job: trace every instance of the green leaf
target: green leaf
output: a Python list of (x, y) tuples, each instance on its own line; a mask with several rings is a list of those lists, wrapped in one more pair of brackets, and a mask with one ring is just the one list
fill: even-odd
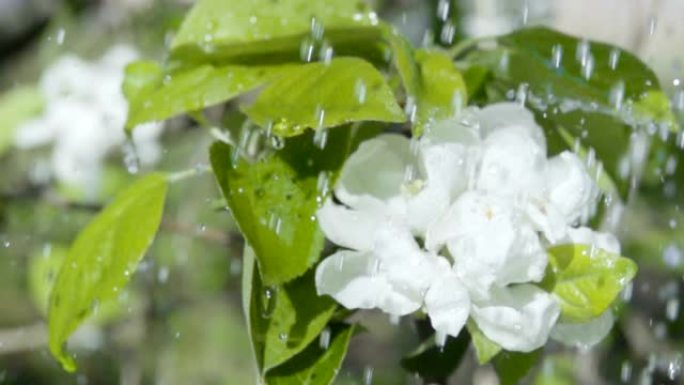
[(96, 311), (99, 304), (103, 302), (116, 299), (131, 276), (153, 240), (161, 221), (167, 188), (167, 176), (160, 174), (150, 174), (140, 179), (120, 194), (82, 230), (72, 245), (60, 270), (50, 297), (48, 318), (49, 324), (49, 346), (52, 353), (61, 363), (65, 370), (72, 372), (76, 369), (75, 361), (65, 352), (64, 346), (68, 338), (89, 315)]
[(475, 322), (472, 319), (468, 321), (466, 326), (471, 338), (475, 351), (479, 364), (486, 364), (501, 352), (502, 347), (484, 335)]
[(637, 271), (637, 265), (631, 260), (605, 251), (605, 250), (585, 245), (560, 245), (548, 249), (552, 287), (552, 291), (560, 301), (561, 307), (561, 317), (569, 322), (585, 322), (602, 314), (612, 303), (627, 284), (633, 279)]
[(277, 151), (266, 151), (256, 160), (247, 160), (236, 154), (234, 149), (224, 143), (215, 143), (210, 150), (211, 163), (217, 180), (234, 218), (249, 244), (254, 248), (262, 277), (267, 286), (280, 285), (301, 275), (319, 260), (325, 238), (314, 219), (318, 206), (327, 196), (347, 155), (355, 148), (361, 138), (377, 132), (372, 126), (362, 125), (356, 128), (345, 127), (327, 132), (325, 149), (321, 149), (315, 141), (313, 132), (285, 140), (284, 148)]
[(314, 340), (300, 353), (281, 365), (270, 370), (266, 376), (266, 383), (270, 385), (327, 385), (332, 384), (338, 372), (346, 353), (351, 338), (355, 329), (353, 325), (339, 324), (333, 324), (324, 332), (329, 340), (326, 346), (321, 346), (325, 341)]
[(252, 105), (244, 108), (245, 113), (255, 122), (263, 127), (271, 125), (274, 135), (287, 137), (301, 134), (306, 128), (323, 129), (357, 121), (403, 122), (405, 118), (382, 74), (366, 61), (356, 58), (337, 58), (328, 63), (313, 63), (289, 69), (266, 87)]
[(401, 359), (401, 366), (406, 370), (412, 373), (416, 373), (428, 383), (436, 382), (443, 383), (458, 367), (468, 348), (470, 341), (470, 336), (464, 331), (456, 338), (448, 337), (443, 347), (437, 346), (432, 338), (423, 342), (414, 352)]
[[(250, 334), (259, 369), (262, 374), (288, 360), (306, 348), (324, 328), (333, 315), (337, 306), (331, 298), (317, 296), (313, 270), (298, 278), (281, 286), (265, 286), (261, 279), (257, 265), (253, 263), (253, 256), (247, 256), (244, 262), (252, 266), (246, 266), (243, 278), (243, 287), (248, 286), (249, 298), (243, 298), (243, 304), (248, 321)], [(252, 254), (252, 250), (248, 248), (245, 254)]]
[(200, 110), (229, 100), (262, 85), (290, 66), (248, 66), (230, 65), (217, 67), (209, 65), (202, 65), (174, 72), (164, 76), (163, 71), (156, 63), (144, 61), (133, 63), (127, 67), (124, 90), (129, 102), (129, 112), (126, 127), (131, 131), (136, 125), (152, 121), (161, 121), (181, 114)]
[[(649, 67), (632, 54), (610, 45), (576, 38), (541, 27), (525, 29), (497, 38), (495, 48), (468, 50), (463, 58), (467, 65), (485, 68), (491, 71), (491, 77), (485, 81), (489, 102), (508, 99), (517, 92), (527, 95), (525, 104), (534, 111), (549, 139), (549, 149), (552, 154), (572, 147), (559, 138), (558, 130), (564, 130), (587, 149), (592, 147), (624, 198), (628, 194), (630, 181), (620, 174), (620, 160), (630, 147), (630, 135), (636, 128), (643, 131), (651, 130), (653, 125), (665, 127), (673, 132), (678, 130), (667, 99), (661, 91), (656, 75)], [(657, 164), (662, 165), (664, 161), (659, 158)]]
[(18, 126), (41, 112), (44, 106), (44, 101), (42, 95), (38, 89), (33, 87), (18, 87), (11, 90), (0, 97), (0, 156), (14, 143), (15, 131)]
[(543, 349), (539, 349), (529, 353), (513, 352), (504, 351), (493, 359), (493, 364), (499, 378), (501, 385), (514, 385), (519, 383), (529, 372), (532, 368), (539, 360)]
[(270, 56), (284, 56), (290, 60), (298, 60), (301, 50), (308, 50), (307, 40), (329, 40), (335, 47), (335, 52), (339, 53), (344, 47), (362, 49), (379, 39), (380, 32), (377, 26), (377, 17), (362, 0), (250, 0), (202, 0), (195, 5), (184, 21), (172, 46), (172, 57), (186, 61), (211, 59), (226, 62), (242, 61), (251, 57), (259, 57), (261, 61)]
[(413, 133), (420, 133), (436, 121), (454, 117), (460, 108), (467, 104), (467, 96), (465, 82), (460, 72), (447, 54), (437, 51), (418, 50), (415, 56), (420, 72), (420, 83), (416, 103), (416, 118)]

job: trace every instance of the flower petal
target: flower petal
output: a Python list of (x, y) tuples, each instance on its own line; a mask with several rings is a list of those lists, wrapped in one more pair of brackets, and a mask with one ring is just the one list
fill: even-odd
[(614, 321), (613, 311), (609, 309), (598, 317), (588, 322), (580, 323), (560, 323), (556, 324), (551, 333), (551, 338), (560, 342), (566, 345), (585, 349), (593, 346), (602, 341), (612, 329)]
[(552, 244), (562, 239), (566, 236), (568, 227), (566, 218), (555, 206), (544, 200), (531, 199), (526, 205), (525, 209), (527, 217), (536, 230), (542, 232), (546, 239)]
[(530, 226), (521, 226), (518, 230), (515, 243), (511, 250), (511, 254), (504, 266), (502, 267), (497, 275), (497, 282), (501, 287), (513, 283), (538, 282), (542, 280), (548, 261), (547, 253), (542, 246), (536, 233)]
[(432, 327), (439, 333), (452, 336), (457, 337), (467, 320), (470, 310), (470, 299), (467, 291), (456, 275), (452, 273), (444, 274), (431, 285), (425, 296), (425, 306), (431, 322)]
[(493, 288), (490, 299), (473, 305), (471, 314), (478, 326), (487, 337), (507, 350), (525, 352), (530, 352), (542, 346), (546, 343), (551, 329), (555, 323), (560, 313), (560, 307), (553, 297), (536, 286), (530, 285), (518, 285), (508, 288)]
[(383, 227), (384, 219), (378, 215), (370, 212), (349, 209), (334, 203), (329, 198), (317, 212), (317, 218), (320, 226), (327, 238), (336, 244), (348, 248), (363, 251), (368, 251), (373, 248), (374, 240), (374, 235), (376, 230)]
[(617, 254), (621, 254), (621, 249), (619, 241), (613, 234), (593, 231), (592, 229), (585, 227), (578, 228), (572, 228), (568, 230), (567, 237), (558, 243), (561, 244), (566, 243), (590, 245), (604, 250), (610, 253)]
[(480, 124), (478, 118), (479, 110), (475, 107), (469, 107), (463, 111), (458, 118), (447, 119), (436, 122), (428, 127), (426, 131), (422, 136), (421, 141), (428, 144), (449, 143), (469, 145), (480, 143)]
[(563, 214), (568, 224), (571, 224), (580, 219), (587, 220), (596, 200), (598, 196), (598, 190), (585, 165), (574, 153), (566, 151), (550, 159), (547, 163), (545, 173), (545, 182), (548, 193), (548, 200), (552, 204)]
[(345, 250), (336, 253), (322, 261), (316, 269), (316, 287), (319, 295), (330, 295), (338, 302), (348, 309), (369, 309), (378, 308), (389, 314), (401, 316), (412, 313), (420, 308), (421, 301), (407, 296), (400, 292), (395, 290), (379, 270), (380, 262), (371, 252), (357, 252)]
[(501, 129), (517, 126), (522, 128), (525, 134), (531, 137), (545, 152), (546, 146), (546, 141), (545, 136), (541, 128), (537, 125), (531, 112), (518, 103), (510, 102), (502, 102), (489, 105), (480, 110), (477, 114), (477, 118), (479, 121), (482, 134), (484, 138)]
[(523, 127), (516, 126), (495, 131), (488, 136), (483, 144), (479, 174), (476, 185), (479, 189), (500, 194), (505, 194), (513, 196), (525, 196), (539, 194), (543, 187), (543, 172), (546, 159), (545, 149), (538, 144), (533, 138), (526, 134)]
[(387, 208), (385, 202), (401, 195), (401, 189), (407, 174), (413, 168), (417, 170), (415, 158), (411, 151), (410, 141), (401, 135), (391, 134), (384, 134), (363, 142), (355, 152), (346, 160), (335, 188), (336, 195), (343, 203), (352, 208), (357, 209), (385, 212)]

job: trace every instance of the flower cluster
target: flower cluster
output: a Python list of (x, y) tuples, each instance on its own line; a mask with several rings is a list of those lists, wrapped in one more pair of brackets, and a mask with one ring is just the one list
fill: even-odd
[[(124, 128), (128, 107), (121, 88), (124, 76), (124, 67), (138, 56), (134, 49), (127, 46), (114, 46), (98, 62), (86, 62), (74, 56), (63, 56), (45, 71), (41, 78), (39, 86), (46, 103), (46, 108), (42, 115), (18, 127), (15, 142), (17, 147), (26, 149), (38, 147), (53, 143), (51, 168), (56, 178), (61, 182), (81, 189), (90, 196), (97, 191), (103, 162), (107, 155), (120, 148), (125, 141)], [(155, 163), (162, 154), (157, 139), (161, 132), (161, 125), (156, 123), (139, 126), (133, 133), (133, 140), (140, 162), (145, 165)]]
[(573, 153), (567, 151), (547, 159), (546, 138), (529, 111), (515, 103), (500, 103), (481, 109), (469, 108), (455, 121), (446, 121), (434, 126), (420, 138), (411, 140), (397, 134), (385, 134), (364, 142), (345, 164), (334, 191), (340, 205), (329, 199), (317, 213), (319, 224), (328, 238), (343, 248), (321, 262), (316, 271), (316, 284), (319, 295), (330, 295), (345, 307), (353, 309), (379, 309), (394, 316), (403, 316), (422, 309), (427, 313), (440, 342), (448, 335), (457, 336), (469, 319), (491, 340), (508, 350), (527, 352), (543, 346), (550, 335), (569, 343), (593, 344), (601, 339), (612, 325), (612, 315), (608, 312), (590, 323), (565, 325), (558, 322), (560, 307), (556, 298), (536, 285), (544, 276), (548, 258), (546, 248), (552, 245), (568, 243), (590, 244), (619, 254), (619, 244), (611, 234), (598, 233), (581, 225), (590, 217), (596, 205), (598, 190), (584, 163)]

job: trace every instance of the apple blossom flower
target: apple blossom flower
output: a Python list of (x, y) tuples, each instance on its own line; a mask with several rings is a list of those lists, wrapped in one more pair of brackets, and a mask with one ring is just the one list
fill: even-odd
[[(346, 161), (334, 191), (339, 203), (327, 200), (317, 213), (319, 224), (329, 240), (345, 248), (324, 259), (317, 268), (316, 281), (319, 294), (329, 294), (345, 307), (364, 309), (377, 308), (396, 317), (424, 309), (441, 341), (446, 335), (457, 336), (470, 317), (484, 335), (507, 350), (529, 352), (544, 345), (553, 329), (562, 338), (571, 336), (573, 327), (562, 324), (555, 328), (561, 310), (557, 299), (536, 285), (543, 278), (548, 261), (546, 246), (562, 243), (594, 243), (612, 252), (619, 244), (610, 236), (575, 227), (587, 219), (598, 196), (595, 184), (581, 160), (570, 151), (548, 158), (545, 137), (529, 111), (515, 103), (499, 103), (481, 109), (467, 108), (458, 120), (447, 120), (434, 125), (419, 139), (410, 140), (400, 135), (386, 134), (364, 142)], [(605, 320), (595, 322), (597, 328), (605, 328)]]
[[(20, 148), (28, 149), (52, 144), (52, 171), (58, 181), (79, 188), (89, 197), (96, 195), (105, 157), (125, 144), (124, 128), (128, 107), (121, 88), (124, 76), (124, 67), (138, 56), (132, 47), (121, 45), (113, 47), (97, 62), (87, 62), (70, 54), (59, 59), (45, 71), (41, 78), (39, 86), (47, 105), (42, 115), (25, 123), (18, 128), (15, 139), (15, 145)], [(146, 166), (155, 163), (161, 155), (161, 149), (157, 141), (162, 129), (161, 124), (153, 123), (140, 126), (133, 131), (132, 138), (140, 163)]]

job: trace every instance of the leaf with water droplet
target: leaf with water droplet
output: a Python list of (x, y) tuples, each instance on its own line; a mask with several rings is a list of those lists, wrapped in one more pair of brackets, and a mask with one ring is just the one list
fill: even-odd
[(623, 289), (631, 282), (637, 271), (637, 266), (632, 260), (608, 252), (602, 249), (586, 245), (577, 245), (570, 244), (555, 246), (548, 249), (549, 265), (543, 285), (559, 299), (561, 307), (561, 318), (566, 322), (585, 322), (601, 315), (615, 300)]
[(330, 329), (330, 344), (326, 349), (322, 348), (317, 341), (312, 342), (306, 349), (286, 362), (268, 371), (266, 375), (266, 382), (270, 385), (328, 385), (332, 384), (338, 372), (344, 358), (350, 341), (355, 329), (353, 325), (339, 324), (331, 324)]
[(127, 66), (124, 84), (124, 91), (129, 103), (129, 111), (126, 126), (129, 131), (139, 124), (154, 121), (161, 121), (185, 113), (197, 111), (229, 100), (262, 85), (290, 67), (290, 65), (274, 66), (242, 66), (238, 65), (216, 66), (207, 64), (179, 70), (163, 76), (163, 71), (155, 62), (141, 61)]
[(301, 40), (309, 39), (319, 42), (323, 40), (331, 43), (335, 52), (357, 55), (367, 52), (373, 56), (379, 56), (378, 42), (380, 35), (377, 25), (377, 16), (364, 1), (336, 0), (317, 1), (305, 0), (253, 0), (249, 1), (229, 0), (201, 0), (195, 5), (183, 22), (172, 45), (172, 58), (186, 62), (199, 61), (223, 62), (268, 61), (300, 61)]
[(310, 270), (301, 277), (278, 287), (267, 287), (263, 284), (258, 266), (255, 262), (254, 253), (250, 247), (246, 247), (244, 255), (243, 288), (243, 306), (256, 359), (261, 373), (265, 373), (269, 370), (287, 361), (311, 344), (318, 344), (317, 338), (333, 315), (337, 307), (334, 301), (327, 297), (318, 296), (315, 289), (314, 270)]
[[(301, 134), (306, 128), (319, 130), (358, 121), (403, 122), (405, 117), (383, 75), (368, 62), (357, 58), (337, 58), (328, 63), (313, 63), (289, 69), (274, 81), (267, 85), (252, 105), (243, 107), (244, 112), (255, 122), (264, 127), (273, 122), (273, 134), (283, 136), (293, 136)], [(366, 86), (362, 103), (359, 98), (357, 86), (360, 81)]]
[(131, 276), (125, 272), (134, 271), (154, 238), (161, 221), (167, 188), (167, 180), (165, 175), (156, 173), (145, 176), (123, 191), (81, 231), (72, 245), (60, 270), (50, 296), (48, 317), (49, 329), (49, 346), (52, 353), (67, 371), (73, 371), (77, 368), (74, 360), (64, 350), (67, 339), (92, 312), (94, 303), (116, 299)]
[(327, 145), (324, 149), (319, 148), (313, 140), (314, 132), (286, 139), (283, 149), (272, 152), (263, 153), (256, 161), (250, 161), (234, 154), (236, 150), (224, 143), (215, 143), (210, 150), (211, 163), (218, 183), (221, 188), (233, 216), (249, 244), (254, 248), (264, 282), (268, 286), (275, 286), (289, 281), (301, 275), (319, 259), (324, 242), (324, 236), (314, 218), (320, 202), (327, 197), (329, 191), (319, 191), (319, 179), (322, 171), (328, 175), (328, 183), (332, 185), (348, 153), (354, 149), (359, 135), (374, 131), (371, 127), (364, 125), (355, 130), (345, 127), (333, 130), (328, 134)]

